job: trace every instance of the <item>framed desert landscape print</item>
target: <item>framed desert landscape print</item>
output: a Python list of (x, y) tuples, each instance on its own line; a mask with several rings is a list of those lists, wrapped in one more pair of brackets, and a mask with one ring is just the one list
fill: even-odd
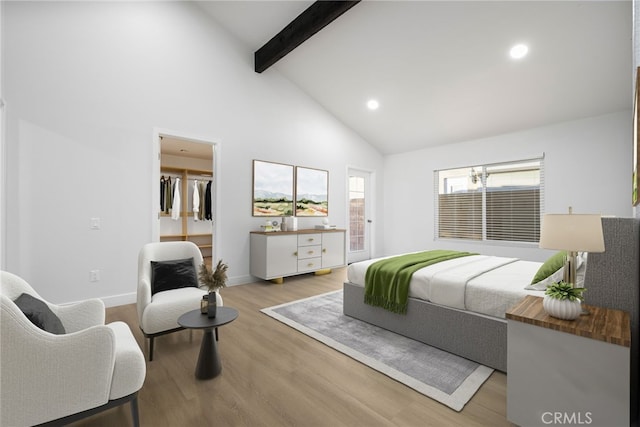
[(253, 216), (293, 216), (293, 211), (294, 166), (285, 164), (257, 160), (253, 160)]
[(296, 169), (296, 216), (328, 216), (328, 171), (324, 170), (302, 167), (297, 166)]

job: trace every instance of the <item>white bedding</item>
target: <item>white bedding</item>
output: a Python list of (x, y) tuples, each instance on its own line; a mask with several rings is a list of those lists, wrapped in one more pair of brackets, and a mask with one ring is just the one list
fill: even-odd
[[(441, 262), (421, 269), (413, 274), (409, 287), (409, 297), (417, 298), (450, 307), (472, 311), (504, 319), (506, 310), (515, 304), (526, 295), (544, 296), (544, 291), (526, 290), (525, 287), (529, 284), (542, 263), (518, 260), (514, 258), (495, 257), (480, 255), (474, 255)], [(366, 271), (369, 265), (381, 258), (350, 264), (347, 271), (348, 282), (364, 287)]]

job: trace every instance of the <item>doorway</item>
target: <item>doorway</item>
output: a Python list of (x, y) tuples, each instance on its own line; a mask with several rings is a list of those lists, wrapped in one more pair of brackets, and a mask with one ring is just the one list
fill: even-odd
[(220, 162), (218, 142), (184, 136), (175, 133), (157, 132), (156, 139), (157, 161), (154, 167), (154, 197), (153, 197), (155, 220), (153, 241), (190, 241), (196, 244), (200, 249), (206, 264), (211, 265), (217, 258), (216, 250), (220, 227), (217, 218), (218, 180), (216, 176)]
[(348, 172), (349, 216), (349, 227), (348, 234), (349, 238), (348, 255), (348, 262), (351, 263), (369, 259), (371, 258), (371, 228), (373, 222), (371, 208), (371, 172), (349, 168)]

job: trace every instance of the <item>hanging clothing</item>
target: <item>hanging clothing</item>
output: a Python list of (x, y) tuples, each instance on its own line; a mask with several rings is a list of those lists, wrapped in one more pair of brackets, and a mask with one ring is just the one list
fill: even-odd
[(166, 182), (164, 176), (165, 175), (162, 175), (160, 181), (160, 212), (164, 211), (165, 207), (165, 186)]
[(192, 208), (194, 221), (199, 221), (200, 200), (198, 184), (198, 180), (194, 181), (193, 189), (193, 193), (192, 200), (193, 206)]
[(165, 181), (165, 198), (164, 213), (169, 214), (171, 208), (173, 203), (173, 190), (171, 177), (168, 177)]
[(181, 204), (180, 187), (180, 178), (175, 178), (172, 207), (171, 214), (171, 218), (174, 220), (178, 220), (180, 217), (180, 208)]
[(206, 189), (205, 202), (205, 220), (212, 220), (212, 206), (211, 187), (212, 181), (208, 181)]
[(206, 184), (204, 181), (200, 181), (199, 184), (200, 208), (198, 215), (199, 220), (204, 220), (205, 216), (204, 210), (205, 211)]

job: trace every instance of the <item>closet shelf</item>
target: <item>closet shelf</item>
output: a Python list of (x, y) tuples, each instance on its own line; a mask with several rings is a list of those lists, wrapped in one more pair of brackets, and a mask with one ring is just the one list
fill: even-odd
[[(188, 233), (190, 234), (162, 234), (161, 237), (164, 238), (184, 238), (211, 237), (211, 234), (206, 233), (202, 233), (192, 234)], [(212, 245), (198, 245), (201, 247), (212, 247)]]
[(200, 175), (205, 177), (212, 178), (214, 173), (210, 170), (183, 168), (176, 167), (162, 166), (161, 168), (161, 172), (175, 173), (187, 175)]
[[(181, 212), (180, 215), (180, 217), (184, 217), (184, 216), (188, 217), (192, 217), (194, 216), (193, 212)], [(162, 217), (171, 217), (171, 213), (167, 213), (164, 211), (159, 211), (159, 215)], [(209, 220), (199, 220), (202, 221), (211, 221)]]

